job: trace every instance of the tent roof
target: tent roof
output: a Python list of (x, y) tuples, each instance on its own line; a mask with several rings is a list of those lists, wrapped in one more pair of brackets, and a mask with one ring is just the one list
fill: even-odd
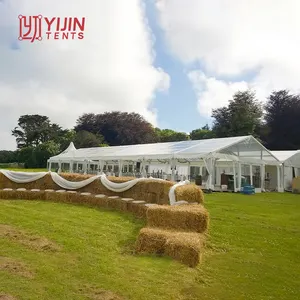
[(278, 158), (279, 161), (283, 163), (287, 166), (291, 166), (300, 168), (300, 150), (291, 150), (287, 151), (271, 151), (274, 156)]
[(122, 146), (101, 147), (89, 148), (75, 149), (75, 147), (70, 145), (66, 150), (57, 156), (51, 157), (49, 161), (92, 160), (135, 160), (150, 159), (154, 160), (173, 159), (200, 160), (209, 157), (236, 159), (239, 158), (246, 161), (257, 160), (261, 161), (278, 162), (277, 158), (268, 150), (263, 146), (252, 136), (242, 136), (240, 137), (234, 137), (199, 140), (192, 140), (176, 142), (145, 144)]
[(76, 147), (75, 147), (73, 142), (71, 142), (67, 149), (62, 152), (61, 154), (74, 152), (75, 151), (77, 150)]

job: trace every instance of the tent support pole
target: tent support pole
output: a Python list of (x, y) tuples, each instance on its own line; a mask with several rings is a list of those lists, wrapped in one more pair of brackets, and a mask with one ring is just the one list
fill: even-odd
[(238, 186), (237, 187), (238, 191), (241, 191), (241, 164), (242, 163), (238, 162)]
[(262, 164), (261, 167), (261, 191), (263, 192), (265, 189), (265, 183), (264, 185), (265, 181), (265, 165)]
[(237, 187), (236, 178), (236, 174), (235, 161), (233, 161), (233, 173), (234, 177), (233, 175), (234, 179), (234, 192), (238, 191), (237, 190), (236, 185)]
[(123, 161), (121, 160), (118, 161), (119, 173), (119, 177), (122, 177), (122, 175)]
[(73, 162), (72, 159), (69, 163), (69, 173), (73, 173)]
[(283, 162), (282, 167), (282, 188), (284, 192), (285, 189), (285, 166)]
[(281, 179), (280, 172), (280, 166), (277, 166), (277, 191), (279, 192), (283, 192)]
[(171, 160), (171, 168), (172, 172), (171, 177), (171, 181), (173, 181), (174, 183), (175, 179), (175, 161), (173, 160)]
[(191, 164), (192, 163), (188, 162), (188, 166), (187, 175), (187, 179), (190, 180), (190, 174)]

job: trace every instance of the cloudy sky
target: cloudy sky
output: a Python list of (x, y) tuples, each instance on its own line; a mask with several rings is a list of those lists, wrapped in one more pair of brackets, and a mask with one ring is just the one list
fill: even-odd
[[(300, 21), (299, 16), (300, 4), (298, 0), (157, 0), (85, 0), (64, 0), (58, 6), (49, 0), (0, 0), (0, 149), (15, 149), (15, 141), (10, 132), (16, 125), (21, 114), (43, 114), (64, 127), (73, 127), (79, 115), (89, 112), (99, 113), (111, 110), (134, 111), (140, 113), (154, 125), (187, 132), (211, 122), (211, 109), (225, 105), (235, 91), (253, 88), (262, 102), (273, 89), (287, 88), (298, 93), (300, 73)], [(39, 14), (50, 17), (86, 16), (85, 36), (83, 40), (45, 40), (38, 42), (18, 41), (19, 31), (18, 14), (30, 16)]]

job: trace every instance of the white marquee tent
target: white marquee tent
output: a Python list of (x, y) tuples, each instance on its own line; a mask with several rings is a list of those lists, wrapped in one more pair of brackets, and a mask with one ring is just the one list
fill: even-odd
[(121, 176), (131, 173), (140, 172), (141, 176), (145, 177), (153, 165), (154, 166), (160, 168), (160, 173), (164, 179), (176, 180), (176, 176), (181, 179), (184, 177), (191, 178), (191, 170), (196, 170), (196, 172), (204, 177), (207, 176), (205, 183), (206, 188), (215, 190), (221, 186), (220, 178), (222, 173), (226, 173), (233, 178), (233, 190), (237, 191), (241, 190), (243, 178), (248, 178), (249, 183), (255, 185), (257, 192), (265, 189), (265, 171), (267, 166), (276, 174), (275, 189), (279, 191), (283, 191), (283, 173), (281, 167), (282, 162), (271, 152), (268, 150), (252, 136), (243, 136), (239, 137), (235, 137), (201, 140), (193, 140), (177, 142), (132, 145), (124, 146), (100, 147), (80, 149), (76, 149), (72, 143), (65, 151), (58, 155), (50, 158), (48, 161), (48, 166), (49, 170), (55, 167), (58, 171), (67, 170), (71, 172), (98, 173), (110, 171), (118, 173)]
[(297, 150), (293, 151), (272, 151), (272, 154), (282, 163), (283, 177), (284, 189), (287, 190), (292, 190), (292, 181), (294, 177), (300, 176), (300, 150)]

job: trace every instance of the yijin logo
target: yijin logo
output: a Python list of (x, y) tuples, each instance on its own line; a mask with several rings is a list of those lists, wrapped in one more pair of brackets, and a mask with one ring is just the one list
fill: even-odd
[[(85, 21), (85, 16), (80, 19), (75, 17), (51, 17), (53, 18), (44, 17), (41, 15), (31, 16), (27, 16), (19, 15), (19, 41), (28, 40), (32, 42), (37, 40), (40, 41), (44, 39), (49, 40), (53, 39), (55, 40), (84, 39)], [(45, 25), (47, 30), (43, 30)]]

